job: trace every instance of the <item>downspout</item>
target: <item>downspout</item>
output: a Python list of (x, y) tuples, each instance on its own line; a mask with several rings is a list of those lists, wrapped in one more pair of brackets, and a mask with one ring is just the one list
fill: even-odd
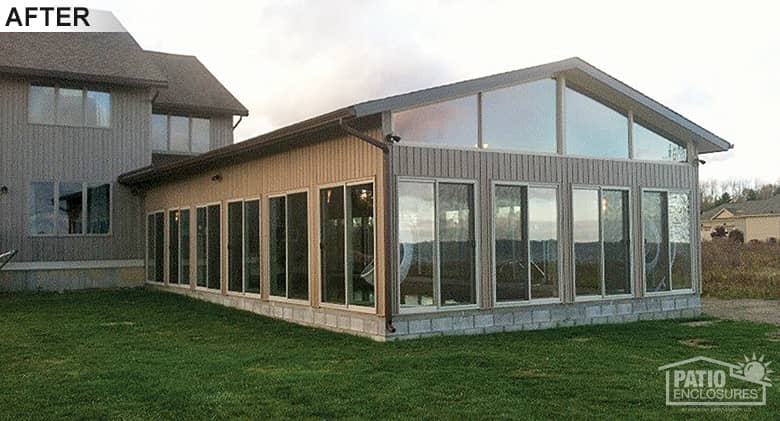
[[(338, 125), (343, 131), (382, 150), (383, 154), (383, 166), (385, 182), (384, 191), (385, 214), (384, 221), (384, 234), (385, 252), (388, 257), (393, 255), (389, 252), (393, 249), (391, 232), (393, 227), (391, 218), (387, 211), (392, 200), (390, 185), (392, 179), (392, 175), (390, 157), (390, 145), (386, 142), (372, 137), (347, 125), (342, 119), (339, 119)], [(392, 291), (392, 259), (387, 259), (385, 266), (385, 297), (384, 302), (386, 322), (386, 330), (391, 333), (396, 331), (392, 319), (393, 310)]]
[(243, 117), (244, 116), (239, 116), (239, 117), (238, 121), (234, 124), (232, 128), (233, 128), (234, 131), (242, 121)]

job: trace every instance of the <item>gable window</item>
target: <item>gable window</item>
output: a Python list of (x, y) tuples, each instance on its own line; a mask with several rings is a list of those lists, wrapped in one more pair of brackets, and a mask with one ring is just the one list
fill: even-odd
[(514, 185), (495, 185), (494, 190), (494, 271), (496, 294), (496, 302), (518, 302), (539, 299), (554, 299), (559, 296), (558, 277), (558, 244), (557, 189), (553, 187)]
[(642, 215), (645, 271), (644, 272), (645, 288), (648, 293), (692, 289), (691, 234), (691, 218), (690, 195), (686, 192), (644, 191), (642, 197)]
[(304, 192), (299, 192), (269, 198), (269, 253), (270, 295), (308, 301), (309, 297), (308, 227), (308, 194)]
[(643, 160), (672, 161), (679, 162), (683, 162), (687, 161), (687, 152), (686, 148), (635, 122), (633, 126), (634, 159)]
[(628, 118), (624, 115), (591, 98), (568, 87), (565, 93), (566, 148), (568, 154), (574, 155), (607, 158), (628, 158)]
[(30, 189), (29, 212), (29, 227), (31, 235), (101, 235), (110, 233), (110, 219), (111, 211), (110, 184), (97, 184), (77, 182), (32, 182)]
[(210, 120), (206, 118), (201, 118), (184, 116), (160, 114), (152, 114), (151, 125), (151, 138), (153, 151), (164, 152), (201, 153), (208, 152), (210, 148)]
[(196, 286), (217, 290), (221, 289), (221, 204), (216, 204), (196, 208)]
[(402, 308), (438, 308), (451, 306), (476, 304), (476, 264), (475, 203), (474, 184), (431, 180), (410, 180), (398, 182), (398, 205), (399, 277), (400, 304)]
[(482, 148), (496, 150), (513, 150), (546, 153), (555, 153), (557, 149), (556, 126), (556, 82), (552, 78), (482, 93)]
[(80, 127), (91, 127), (106, 128), (111, 126), (111, 96), (109, 92), (70, 87), (31, 85), (29, 93), (28, 108), (28, 119), (29, 123), (61, 125)]
[(574, 259), (575, 265), (575, 293), (577, 297), (585, 297), (631, 294), (630, 238), (628, 190), (614, 189), (588, 189), (575, 187), (572, 194)]
[(404, 142), (419, 144), (427, 144), (448, 145), (469, 148), (476, 148), (478, 143), (478, 99), (476, 95), (465, 97), (432, 104), (408, 110), (392, 113), (392, 121), (394, 134), (400, 136)]
[(260, 238), (260, 229), (259, 222), (260, 202), (258, 198), (254, 200), (236, 201), (228, 202), (228, 290), (234, 292), (260, 294), (260, 252), (259, 248)]

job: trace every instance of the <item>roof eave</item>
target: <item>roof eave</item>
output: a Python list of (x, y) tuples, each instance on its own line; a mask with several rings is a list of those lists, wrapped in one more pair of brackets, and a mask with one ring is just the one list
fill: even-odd
[(239, 108), (211, 107), (190, 105), (190, 104), (173, 103), (153, 102), (153, 110), (164, 112), (174, 112), (191, 113), (207, 115), (236, 115), (245, 117), (249, 115), (249, 111), (245, 108), (237, 109)]
[(91, 82), (140, 87), (157, 87), (164, 88), (168, 86), (167, 80), (162, 80), (131, 78), (105, 75), (98, 75), (81, 73), (53, 70), (47, 70), (27, 68), (0, 66), (0, 73), (29, 78), (45, 78), (70, 80), (84, 82)]

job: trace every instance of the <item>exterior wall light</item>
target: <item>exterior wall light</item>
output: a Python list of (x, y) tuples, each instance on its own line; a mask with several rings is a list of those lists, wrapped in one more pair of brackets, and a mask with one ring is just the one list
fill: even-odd
[(217, 174), (211, 177), (211, 181), (216, 182), (220, 182), (222, 181), (222, 177), (221, 174)]
[(0, 188), (0, 195), (7, 195), (9, 191), (8, 187), (4, 185), (1, 187)]

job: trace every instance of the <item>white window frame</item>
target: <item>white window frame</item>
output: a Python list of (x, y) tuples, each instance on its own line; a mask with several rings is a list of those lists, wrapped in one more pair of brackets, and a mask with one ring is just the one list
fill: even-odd
[(697, 271), (695, 270), (694, 239), (694, 217), (693, 194), (691, 190), (670, 188), (642, 188), (640, 192), (640, 210), (645, 192), (660, 193), (666, 193), (667, 197), (667, 221), (669, 217), (669, 206), (668, 195), (672, 193), (678, 193), (687, 194), (689, 198), (689, 212), (690, 264), (691, 288), (679, 289), (674, 289), (674, 281), (672, 277), (671, 240), (669, 237), (670, 229), (670, 224), (667, 222), (667, 244), (668, 274), (670, 285), (669, 291), (661, 291), (653, 292), (647, 290), (647, 286), (645, 264), (645, 225), (642, 217), (640, 221), (642, 232), (642, 257), (641, 261), (643, 292), (647, 297), (674, 295), (688, 295), (697, 292), (696, 286), (698, 281)]
[[(270, 219), (270, 200), (276, 198), (283, 197), (285, 201), (285, 212), (284, 216), (285, 222), (285, 296), (272, 295), (270, 289), (270, 284), (271, 280), (269, 278), (268, 300), (273, 301), (306, 305), (310, 305), (312, 301), (312, 260), (311, 245), (312, 239), (310, 235), (311, 227), (311, 217), (312, 201), (311, 194), (308, 187), (299, 189), (289, 190), (282, 192), (277, 192), (266, 196), (269, 208), (268, 216)], [(307, 254), (307, 271), (308, 275), (307, 298), (306, 300), (294, 298), (289, 298), (289, 229), (287, 221), (288, 208), (287, 201), (288, 196), (297, 193), (306, 193), (307, 213), (307, 240), (308, 245)], [(272, 230), (269, 218), (268, 255), (265, 262), (270, 271), (270, 261), (271, 255), (270, 250), (270, 231)]]
[[(113, 99), (113, 92), (109, 89), (91, 89), (84, 87), (64, 85), (57, 83), (38, 83), (34, 82), (29, 84), (28, 95), (27, 93), (28, 105), (27, 103), (28, 124), (50, 126), (73, 127), (78, 127), (98, 129), (111, 129), (113, 122), (113, 110), (114, 106)], [(82, 119), (81, 124), (76, 125), (60, 123), (57, 122), (58, 112), (58, 100), (60, 93), (60, 89), (82, 90)], [(33, 122), (30, 107), (31, 101), (30, 99), (32, 87), (46, 87), (54, 89), (54, 106), (53, 123)], [(88, 92), (97, 92), (109, 94), (109, 124), (106, 126), (92, 125), (87, 125), (87, 98)]]
[[(246, 228), (246, 202), (258, 201), (258, 237), (262, 246), (262, 197), (257, 196), (251, 197), (231, 199), (226, 201), (226, 206), (227, 211), (225, 216), (227, 221), (226, 228), (229, 227), (230, 207), (230, 203), (241, 203), (241, 220), (242, 222), (241, 237), (242, 291), (234, 291), (230, 290), (230, 267), (229, 250), (226, 257), (226, 263), (228, 268), (227, 273), (226, 293), (229, 295), (241, 296), (253, 298), (260, 298), (263, 290), (263, 270), (262, 247), (259, 248), (258, 259), (260, 266), (260, 274), (259, 293), (254, 293), (246, 292), (247, 287), (246, 272), (246, 255), (245, 250), (247, 238), (245, 238)], [(227, 237), (227, 245), (230, 246), (229, 228), (225, 233)]]
[[(36, 180), (28, 182), (28, 195), (26, 215), (26, 228), (27, 236), (33, 238), (39, 238), (44, 237), (55, 238), (60, 237), (67, 238), (90, 237), (109, 237), (113, 236), (113, 215), (114, 193), (113, 183), (100, 181), (93, 182), (89, 181)], [(82, 233), (58, 233), (57, 214), (59, 203), (60, 185), (61, 183), (81, 184), (82, 190)], [(52, 209), (54, 213), (54, 233), (38, 234), (30, 232), (30, 210), (33, 204), (32, 183), (53, 183), (53, 202)], [(90, 187), (102, 186), (103, 185), (109, 185), (109, 210), (108, 214), (109, 220), (109, 229), (107, 233), (88, 233), (88, 191)]]
[[(211, 144), (212, 138), (211, 134), (212, 120), (210, 117), (189, 114), (185, 115), (177, 114), (152, 112), (152, 115), (164, 116), (166, 123), (166, 149), (164, 150), (154, 149), (154, 142), (150, 142), (152, 146), (152, 152), (155, 153), (175, 154), (184, 155), (198, 155), (212, 150)], [(171, 117), (178, 117), (187, 118), (188, 122), (188, 151), (171, 150)], [(209, 131), (208, 135), (209, 145), (207, 150), (203, 152), (194, 152), (192, 149), (193, 119), (197, 119), (209, 120)]]
[[(199, 291), (222, 294), (222, 283), (224, 282), (223, 269), (224, 263), (221, 256), (219, 268), (220, 276), (220, 285), (219, 289), (208, 288), (209, 274), (212, 272), (209, 264), (209, 241), (208, 208), (211, 206), (219, 206), (220, 212), (220, 256), (222, 253), (224, 232), (222, 227), (223, 223), (223, 218), (222, 201), (217, 201), (198, 204), (194, 206), (194, 217), (191, 221), (191, 224), (194, 219), (195, 232), (195, 250), (191, 250), (191, 260), (193, 260), (192, 256), (194, 256), (195, 273), (194, 282), (194, 289)], [(205, 249), (206, 253), (205, 263), (206, 261), (206, 286), (199, 286), (197, 283), (198, 263), (197, 230), (197, 213), (198, 209), (205, 209), (206, 215), (206, 240), (205, 238), (206, 245)]]
[[(182, 262), (181, 249), (182, 241), (181, 218), (181, 211), (189, 211), (190, 222), (189, 235), (192, 231), (192, 216), (193, 214), (190, 207), (183, 206), (179, 207), (169, 208), (166, 213), (166, 231), (165, 236), (167, 245), (166, 250), (168, 250), (168, 256), (166, 260), (167, 265), (166, 268), (167, 273), (166, 280), (167, 284), (174, 287), (187, 288), (191, 288), (192, 280), (189, 272), (185, 276), (182, 272)], [(179, 247), (178, 252), (178, 263), (177, 263), (179, 275), (179, 283), (171, 283), (170, 280), (170, 225), (170, 213), (178, 210), (180, 219), (177, 224), (178, 240)], [(192, 252), (191, 241), (190, 241), (189, 250), (190, 265), (192, 268)], [(182, 278), (186, 279), (187, 283), (182, 283)], [(189, 240), (192, 240), (191, 235)]]
[[(323, 275), (322, 271), (318, 268), (319, 297), (320, 306), (326, 308), (343, 309), (374, 314), (377, 310), (378, 297), (377, 296), (377, 276), (378, 272), (376, 268), (377, 256), (376, 193), (376, 188), (375, 177), (358, 179), (336, 183), (324, 184), (317, 186), (317, 196), (316, 200), (317, 210), (317, 232), (319, 244), (322, 242), (321, 234), (322, 220), (320, 197), (321, 191), (338, 187), (342, 187), (345, 224), (344, 223), (345, 265), (345, 300), (343, 304), (324, 302), (322, 298)], [(348, 282), (346, 278), (349, 269), (347, 255), (348, 251), (347, 247), (348, 243), (348, 225), (346, 220), (348, 201), (346, 189), (351, 186), (371, 184), (373, 189), (372, 201), (374, 222), (373, 239), (373, 249), (375, 265), (374, 300), (374, 306), (349, 305), (349, 293)], [(322, 249), (318, 246), (320, 264), (322, 259)]]
[[(480, 252), (481, 248), (480, 239), (480, 211), (479, 206), (480, 200), (479, 181), (475, 179), (469, 179), (438, 177), (404, 177), (397, 177), (396, 184), (395, 217), (395, 234), (396, 238), (395, 251), (396, 255), (394, 271), (396, 303), (399, 309), (399, 314), (413, 314), (436, 313), (480, 308), (481, 298), (481, 265)], [(433, 285), (434, 304), (430, 306), (401, 306), (399, 265), (401, 261), (401, 244), (398, 240), (400, 228), (398, 217), (400, 210), (400, 199), (398, 195), (399, 187), (402, 182), (425, 183), (434, 185), (434, 218)], [(438, 201), (440, 183), (449, 184), (458, 184), (471, 185), (473, 189), (473, 200), (472, 207), (474, 227), (474, 276), (475, 304), (441, 305), (440, 239), (438, 215), (439, 199)]]
[[(167, 237), (165, 225), (166, 212), (164, 208), (151, 211), (146, 213), (145, 224), (146, 228), (144, 236), (146, 240), (145, 243), (145, 282), (155, 285), (165, 285), (167, 281), (167, 268), (166, 270), (167, 260), (165, 251), (166, 243), (166, 237)], [(160, 282), (153, 280), (150, 275), (149, 266), (150, 255), (149, 254), (149, 244), (150, 240), (149, 235), (149, 217), (151, 216), (154, 218), (159, 213), (163, 213), (163, 223), (164, 227), (163, 236), (163, 280)], [(156, 226), (155, 228), (155, 236), (156, 234)]]
[[(492, 300), (494, 307), (520, 307), (532, 305), (554, 304), (558, 304), (562, 303), (563, 265), (562, 258), (563, 246), (561, 238), (562, 217), (561, 194), (561, 189), (559, 183), (543, 183), (496, 180), (491, 180), (491, 187), (490, 205), (491, 211), (491, 230), (490, 234), (491, 242), (491, 266)], [(495, 258), (496, 254), (495, 243), (495, 191), (497, 186), (522, 187), (528, 189), (537, 188), (554, 189), (556, 193), (556, 205), (557, 211), (556, 220), (558, 255), (557, 259), (558, 281), (558, 297), (533, 298), (532, 291), (532, 284), (530, 274), (528, 278), (528, 300), (517, 300), (497, 301), (497, 295), (496, 262)], [(526, 238), (527, 248), (526, 246), (527, 261), (530, 262), (530, 238)], [(524, 212), (528, 212), (528, 204), (526, 200)], [(528, 270), (530, 272), (530, 264)]]
[[(587, 301), (603, 301), (616, 300), (630, 298), (634, 297), (634, 281), (635, 277), (633, 225), (632, 217), (633, 213), (633, 201), (631, 197), (631, 188), (626, 186), (572, 184), (572, 193), (570, 202), (572, 221), (573, 223), (574, 207), (574, 202), (573, 198), (575, 190), (586, 191), (596, 191), (597, 195), (599, 210), (599, 232), (600, 254), (599, 273), (601, 294), (595, 295), (577, 295), (576, 280), (576, 257), (575, 250), (574, 231), (572, 230), (571, 252), (572, 254), (572, 279), (574, 299), (576, 302)], [(604, 190), (613, 191), (619, 191), (627, 193), (629, 245), (628, 261), (629, 267), (629, 284), (631, 292), (624, 294), (606, 294), (605, 278), (604, 226), (601, 205)]]

